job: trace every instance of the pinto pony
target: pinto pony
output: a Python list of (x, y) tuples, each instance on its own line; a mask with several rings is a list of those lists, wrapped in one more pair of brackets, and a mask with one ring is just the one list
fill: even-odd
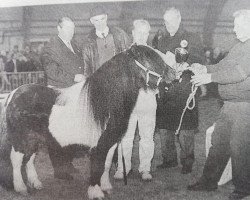
[(46, 142), (48, 149), (53, 149), (53, 151), (49, 151), (50, 157), (57, 155), (57, 150), (68, 147), (72, 145), (79, 145), (84, 146), (90, 149), (90, 161), (91, 165), (90, 184), (88, 191), (88, 195), (90, 199), (98, 198), (99, 199), (104, 198), (104, 191), (109, 192), (112, 188), (109, 179), (109, 171), (113, 154), (118, 142), (121, 140), (126, 131), (129, 119), (138, 97), (139, 89), (148, 87), (152, 89), (156, 89), (160, 81), (164, 80), (170, 82), (174, 77), (170, 68), (165, 63), (161, 57), (151, 47), (133, 45), (131, 48), (115, 56), (107, 62), (83, 83), (79, 83), (69, 88), (64, 89), (60, 91), (39, 85), (31, 84), (22, 86), (10, 94), (5, 105), (5, 113), (2, 122), (7, 128), (3, 128), (1, 134), (2, 138), (0, 159), (7, 163), (11, 163), (12, 172), (8, 172), (9, 176), (3, 175), (7, 172), (1, 168), (0, 173), (0, 183), (3, 185), (14, 186), (14, 190), (23, 194), (27, 193), (27, 186), (21, 171), (22, 165), (26, 167), (26, 181), (28, 185), (36, 189), (42, 188), (42, 184), (39, 180), (34, 165), (34, 160), (38, 147), (41, 142)]

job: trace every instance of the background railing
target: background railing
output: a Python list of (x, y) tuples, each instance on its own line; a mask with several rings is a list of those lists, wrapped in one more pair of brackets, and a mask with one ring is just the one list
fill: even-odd
[(35, 72), (18, 72), (16, 73), (12, 72), (8, 72), (0, 73), (0, 93), (8, 93), (20, 86), (26, 84), (36, 83), (39, 84), (45, 84), (45, 78), (44, 71), (37, 71)]

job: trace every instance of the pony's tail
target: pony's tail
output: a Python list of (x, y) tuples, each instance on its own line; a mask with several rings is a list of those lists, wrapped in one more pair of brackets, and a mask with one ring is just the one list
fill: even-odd
[(13, 181), (13, 170), (10, 158), (10, 155), (12, 146), (9, 140), (7, 129), (7, 121), (6, 112), (8, 96), (3, 102), (0, 117), (0, 185), (5, 188), (8, 189), (12, 189), (14, 188)]

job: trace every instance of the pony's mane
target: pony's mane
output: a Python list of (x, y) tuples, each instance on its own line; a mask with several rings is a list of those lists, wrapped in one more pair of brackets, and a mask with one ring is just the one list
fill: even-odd
[[(94, 74), (87, 79), (85, 87), (88, 84), (88, 94), (91, 107), (92, 105), (93, 115), (96, 121), (104, 128), (111, 111), (113, 108), (120, 109), (125, 108), (124, 102), (127, 104), (136, 102), (136, 99), (130, 100), (135, 97), (136, 98), (140, 87), (146, 87), (145, 81), (142, 77), (140, 73), (141, 69), (138, 68), (135, 64), (135, 60), (141, 60), (146, 58), (159, 65), (163, 63), (162, 59), (160, 57), (152, 48), (145, 46), (136, 46), (118, 54), (108, 61), (101, 66)], [(158, 63), (160, 59), (162, 63)]]

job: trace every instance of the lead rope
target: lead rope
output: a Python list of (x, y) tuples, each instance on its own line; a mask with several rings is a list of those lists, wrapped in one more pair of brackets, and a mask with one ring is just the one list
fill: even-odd
[[(123, 169), (123, 173), (124, 185), (127, 185), (127, 178), (126, 167), (124, 155), (123, 150), (122, 141), (120, 141), (121, 149), (122, 159)], [(118, 150), (119, 152), (119, 149)]]
[[(180, 130), (182, 123), (184, 115), (187, 109), (192, 110), (195, 106), (195, 95), (198, 88), (198, 87), (193, 84), (191, 89), (191, 93), (190, 93), (188, 98), (186, 102), (186, 104), (183, 110), (180, 121), (178, 128), (175, 133), (175, 134), (177, 137), (178, 143), (180, 144), (180, 148), (184, 151), (184, 149), (181, 143), (180, 138)], [(192, 101), (192, 105), (190, 107), (190, 105)]]

